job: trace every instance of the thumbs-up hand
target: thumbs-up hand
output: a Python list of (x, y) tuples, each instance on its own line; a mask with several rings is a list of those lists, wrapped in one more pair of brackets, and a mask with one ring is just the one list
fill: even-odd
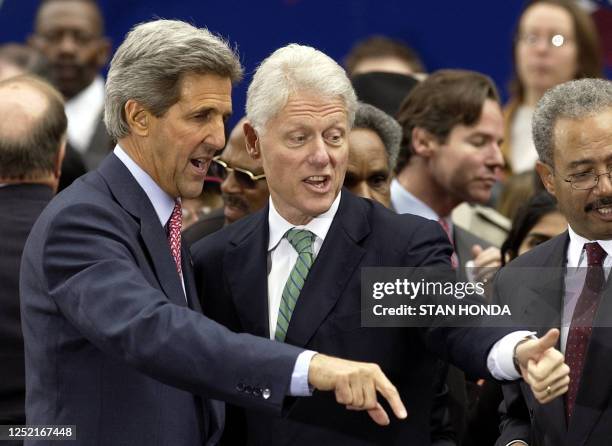
[(537, 400), (542, 404), (548, 403), (558, 396), (567, 392), (569, 383), (569, 368), (564, 362), (564, 355), (555, 348), (559, 335), (559, 329), (551, 329), (542, 338), (523, 341), (516, 346), (515, 355), (518, 362), (523, 379), (529, 384)]

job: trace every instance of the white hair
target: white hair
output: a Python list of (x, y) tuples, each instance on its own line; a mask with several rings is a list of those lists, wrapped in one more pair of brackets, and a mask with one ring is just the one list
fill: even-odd
[(275, 51), (260, 64), (255, 73), (247, 93), (246, 110), (247, 118), (257, 131), (263, 132), (267, 122), (278, 114), (286, 105), (291, 95), (301, 91), (308, 91), (327, 98), (339, 98), (344, 102), (349, 120), (349, 127), (353, 124), (357, 103), (355, 92), (343, 68), (330, 57), (312, 47), (295, 44), (291, 44)]

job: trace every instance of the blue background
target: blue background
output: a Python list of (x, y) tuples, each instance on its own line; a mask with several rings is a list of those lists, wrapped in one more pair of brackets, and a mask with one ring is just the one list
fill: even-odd
[[(480, 71), (493, 77), (506, 99), (506, 87), (511, 75), (511, 39), (523, 2), (518, 0), (502, 1), (478, 0), (461, 1), (357, 0), (350, 1), (330, 0), (300, 0), (220, 1), (101, 0), (100, 4), (106, 20), (106, 34), (111, 37), (115, 49), (133, 24), (157, 17), (182, 19), (220, 34), (237, 46), (246, 70), (246, 79), (234, 90), (234, 123), (243, 114), (245, 94), (251, 74), (259, 62), (276, 48), (292, 42), (307, 44), (318, 48), (337, 60), (342, 61), (354, 42), (371, 34), (379, 33), (403, 40), (417, 50), (429, 71), (441, 68), (464, 68)], [(0, 43), (25, 40), (31, 29), (38, 0), (0, 0)]]

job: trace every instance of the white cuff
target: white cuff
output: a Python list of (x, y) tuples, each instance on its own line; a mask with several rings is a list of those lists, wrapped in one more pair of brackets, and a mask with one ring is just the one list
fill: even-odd
[(306, 350), (297, 357), (292, 374), (289, 392), (289, 396), (311, 396), (313, 392), (313, 387), (312, 389), (308, 382), (308, 374), (311, 358), (318, 352)]
[(517, 344), (526, 337), (536, 334), (535, 332), (523, 331), (516, 331), (505, 336), (496, 342), (491, 349), (487, 358), (487, 367), (494, 378), (498, 380), (506, 380), (510, 381), (518, 379), (521, 377), (515, 367), (513, 359), (514, 351)]

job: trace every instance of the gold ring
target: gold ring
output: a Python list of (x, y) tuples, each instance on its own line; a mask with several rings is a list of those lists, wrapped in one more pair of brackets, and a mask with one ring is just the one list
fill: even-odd
[(547, 385), (546, 392), (549, 397), (552, 393), (552, 392), (550, 384), (548, 387)]

